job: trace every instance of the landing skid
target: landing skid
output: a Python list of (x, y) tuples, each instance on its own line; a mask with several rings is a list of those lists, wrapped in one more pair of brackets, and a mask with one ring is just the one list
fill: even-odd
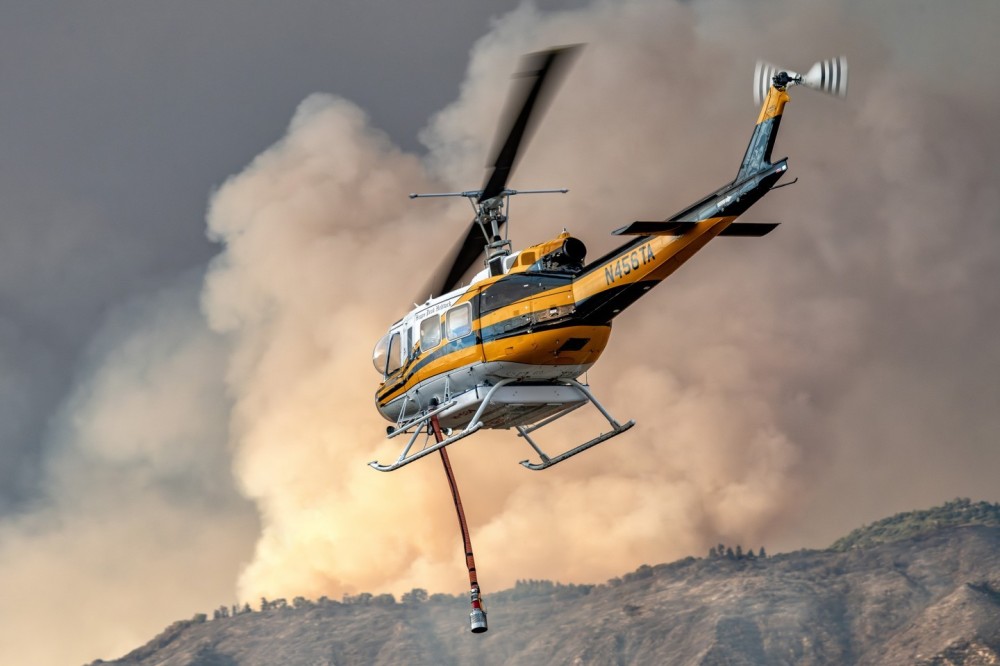
[(532, 426), (516, 426), (520, 436), (524, 438), (541, 459), (541, 463), (532, 463), (528, 460), (523, 460), (520, 464), (529, 470), (543, 470), (616, 436), (624, 432), (636, 424), (633, 419), (623, 424), (618, 423), (585, 386), (574, 380), (567, 380), (570, 384), (576, 387), (601, 413), (607, 420), (613, 429), (609, 432), (603, 433), (580, 445), (554, 457), (549, 457), (536, 443), (529, 434), (551, 423), (579, 407), (581, 405), (573, 406)]
[[(552, 385), (576, 388), (580, 395), (572, 404), (537, 423), (529, 425), (515, 425), (519, 437), (523, 437), (540, 458), (541, 462), (535, 464), (526, 459), (520, 463), (528, 469), (537, 470), (545, 469), (616, 436), (635, 425), (633, 419), (620, 425), (597, 400), (586, 386), (573, 379), (568, 379)], [(497, 405), (496, 396), (501, 388), (521, 380), (509, 378), (500, 381), (491, 387), (465, 428), (430, 446), (425, 446), (415, 453), (410, 453), (421, 435), (429, 436), (431, 420), (456, 407), (457, 400), (450, 400), (425, 413), (420, 414), (404, 422), (388, 434), (389, 439), (405, 433), (412, 435), (398, 458), (393, 464), (383, 465), (373, 460), (369, 464), (372, 468), (384, 472), (392, 471), (450, 445), (484, 428), (483, 417), (489, 407)], [(549, 457), (530, 436), (531, 433), (559, 419), (587, 403), (592, 403), (611, 425), (612, 430), (560, 454)]]

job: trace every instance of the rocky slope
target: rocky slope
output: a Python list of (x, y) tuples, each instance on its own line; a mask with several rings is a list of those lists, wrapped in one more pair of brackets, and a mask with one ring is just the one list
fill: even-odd
[[(642, 568), (621, 578), (598, 586), (567, 586), (541, 581), (519, 583), (514, 589), (488, 595), (490, 631), (476, 636), (469, 632), (465, 597), (408, 595), (404, 604), (389, 596), (362, 595), (345, 603), (298, 601), (293, 605), (205, 621), (201, 618), (176, 623), (141, 649), (111, 663), (125, 665), (242, 666), (272, 664), (693, 664), (708, 666), (766, 664), (1000, 664), (1000, 519), (1000, 505), (986, 505), (985, 516), (944, 521), (938, 517), (900, 520), (909, 526), (886, 539), (884, 521), (851, 533), (856, 537), (825, 551), (802, 551), (765, 558), (691, 558), (670, 564)], [(965, 510), (951, 502), (940, 509), (952, 514)]]

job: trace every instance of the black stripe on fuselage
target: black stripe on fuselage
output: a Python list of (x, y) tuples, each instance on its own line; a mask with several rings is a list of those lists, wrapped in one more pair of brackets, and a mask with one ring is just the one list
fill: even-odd
[(574, 325), (592, 326), (597, 325), (610, 325), (612, 320), (625, 309), (635, 302), (651, 288), (660, 282), (660, 280), (642, 280), (632, 283), (605, 289), (577, 304), (577, 312), (574, 316)]

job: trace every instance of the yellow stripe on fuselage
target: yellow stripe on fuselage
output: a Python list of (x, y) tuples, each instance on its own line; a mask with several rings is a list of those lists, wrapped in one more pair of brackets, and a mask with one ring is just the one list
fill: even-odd
[(610, 289), (630, 286), (642, 282), (663, 280), (736, 219), (732, 216), (711, 218), (700, 222), (691, 230), (680, 236), (660, 235), (647, 237), (643, 243), (622, 251), (575, 281), (572, 286), (575, 301), (580, 302)]

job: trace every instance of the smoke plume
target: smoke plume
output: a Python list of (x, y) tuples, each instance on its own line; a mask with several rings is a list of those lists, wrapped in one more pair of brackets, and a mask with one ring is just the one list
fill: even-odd
[(20, 515), (0, 522), (0, 584), (5, 592), (0, 601), (0, 638), (5, 660), (11, 663), (62, 664), (126, 653), (173, 619), (188, 617), (232, 599), (232, 572), (248, 559), (259, 524), (251, 506), (237, 494), (229, 475), (229, 458), (225, 447), (228, 406), (222, 381), (226, 347), (197, 314), (201, 272), (179, 276), (174, 283), (116, 309), (91, 345), (77, 384), (59, 413), (53, 416), (48, 445), (52, 452), (45, 470), (50, 496)]

